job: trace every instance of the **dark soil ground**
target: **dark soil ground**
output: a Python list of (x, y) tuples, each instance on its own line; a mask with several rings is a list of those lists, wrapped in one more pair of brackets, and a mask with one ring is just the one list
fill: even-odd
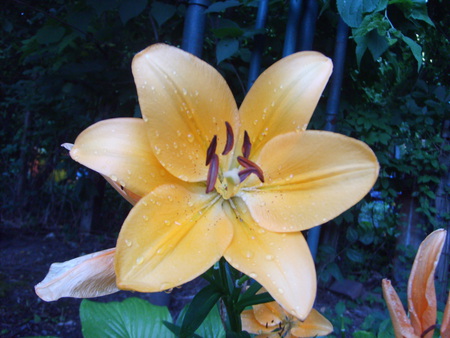
[[(2, 230), (0, 234), (0, 254), (2, 258), (2, 263), (0, 267), (0, 337), (7, 337), (50, 336), (67, 337), (82, 337), (79, 316), (79, 307), (81, 300), (77, 299), (64, 298), (57, 301), (48, 303), (39, 299), (34, 292), (34, 285), (41, 281), (45, 276), (51, 263), (64, 261), (85, 254), (109, 248), (114, 246), (114, 239), (95, 236), (90, 236), (80, 240), (72, 241), (52, 233), (38, 235), (16, 230)], [(204, 284), (203, 279), (197, 279), (174, 291), (165, 299), (173, 316), (177, 315), (181, 308), (191, 300), (193, 296)], [(337, 295), (326, 290), (319, 290), (316, 308), (323, 313), (330, 312), (340, 300), (345, 299), (343, 295)], [(350, 323), (353, 328), (358, 327), (364, 319), (373, 309), (368, 306), (358, 306), (358, 310), (350, 311), (347, 315), (351, 318)], [(120, 292), (115, 294), (96, 299), (103, 302), (123, 300), (128, 297), (140, 297), (151, 301), (152, 295), (126, 292)]]

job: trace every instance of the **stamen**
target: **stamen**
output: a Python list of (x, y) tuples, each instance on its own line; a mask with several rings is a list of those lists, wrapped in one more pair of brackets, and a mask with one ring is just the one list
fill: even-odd
[(225, 147), (222, 153), (222, 155), (226, 155), (232, 150), (234, 143), (234, 136), (233, 131), (231, 125), (227, 122), (225, 122), (227, 131), (227, 138)]
[(206, 193), (208, 193), (214, 190), (215, 183), (217, 179), (218, 175), (219, 167), (219, 160), (218, 155), (214, 153), (211, 158), (210, 161), (210, 166), (209, 166), (207, 178), (206, 183)]
[(243, 143), (242, 150), (243, 157), (248, 158), (250, 154), (252, 144), (251, 144), (249, 136), (246, 130), (244, 133), (244, 139)]
[[(238, 156), (237, 159), (238, 163), (247, 169), (252, 169), (252, 173), (251, 171), (246, 177), (250, 174), (253, 173), (259, 178), (261, 182), (264, 182), (264, 177), (262, 169), (255, 163), (247, 158), (240, 156)], [(241, 171), (241, 172), (245, 172), (245, 169)]]
[(247, 168), (238, 172), (239, 177), (240, 179), (240, 183), (242, 183), (246, 178), (252, 174), (258, 175), (258, 173), (256, 169), (252, 168)]
[(211, 162), (212, 158), (216, 151), (217, 143), (217, 135), (215, 135), (212, 140), (207, 150), (206, 159), (206, 167)]

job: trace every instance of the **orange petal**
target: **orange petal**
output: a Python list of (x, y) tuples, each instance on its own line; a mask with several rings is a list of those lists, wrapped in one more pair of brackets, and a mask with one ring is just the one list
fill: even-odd
[(176, 180), (160, 164), (153, 154), (147, 137), (145, 124), (142, 119), (132, 118), (117, 118), (98, 122), (85, 130), (78, 136), (70, 152), (71, 157), (76, 161), (98, 172), (109, 179), (133, 194), (139, 196), (143, 196), (147, 194), (155, 187), (161, 184)]
[(316, 293), (316, 280), (315, 267), (307, 244), (301, 232), (291, 233), (274, 233), (261, 228), (251, 217), (249, 212), (244, 203), (238, 198), (234, 198), (231, 203), (224, 203), (224, 210), (234, 225), (234, 237), (224, 255), (226, 259), (232, 266), (256, 280), (266, 289), (279, 304), (291, 314), (301, 319), (305, 319), (312, 308)]
[(175, 176), (186, 181), (201, 181), (206, 179), (208, 169), (205, 165), (206, 151), (215, 134), (218, 138), (218, 149), (223, 150), (226, 142), (226, 129), (225, 122), (229, 122), (235, 131), (239, 128), (237, 108), (234, 98), (227, 84), (221, 75), (212, 67), (198, 58), (177, 48), (162, 44), (158, 44), (149, 47), (135, 56), (133, 60), (132, 67), (141, 109), (144, 119), (148, 122), (149, 134), (154, 153), (163, 165)]
[(387, 279), (383, 279), (382, 284), (383, 296), (387, 304), (393, 326), (396, 337), (418, 337), (415, 333), (410, 321), (406, 314), (405, 310), (395, 290), (391, 285), (391, 281)]
[(248, 132), (253, 145), (252, 150), (253, 157), (266, 142), (278, 135), (290, 132), (305, 130), (325, 86), (332, 72), (332, 61), (318, 52), (300, 52), (284, 58), (274, 64), (259, 76), (245, 98), (240, 108), (242, 126)]
[(292, 335), (296, 337), (309, 337), (324, 336), (330, 334), (333, 330), (333, 326), (329, 320), (327, 319), (316, 310), (312, 309), (305, 321), (296, 321), (295, 326), (291, 330)]
[(379, 167), (375, 155), (367, 145), (355, 139), (338, 134), (321, 131), (307, 131), (300, 133), (291, 133), (279, 136), (267, 143), (260, 155), (255, 161), (263, 169), (266, 183), (262, 184), (254, 178), (244, 181), (246, 187), (242, 189), (242, 197), (247, 204), (254, 218), (260, 226), (272, 231), (283, 232), (304, 230), (323, 223), (337, 216), (361, 200), (369, 191), (377, 179)]
[(273, 330), (272, 326), (271, 328), (266, 327), (266, 326), (261, 324), (256, 318), (253, 310), (246, 310), (241, 313), (242, 330), (247, 332), (249, 333), (256, 334), (267, 333), (262, 336), (263, 337), (279, 337), (277, 333), (269, 334)]
[(450, 294), (447, 299), (447, 303), (445, 308), (441, 326), (441, 337), (444, 338), (450, 338)]
[[(281, 306), (276, 302), (268, 302), (270, 303), (258, 304), (253, 306), (253, 310), (255, 318), (257, 319), (259, 323), (269, 329), (269, 332), (273, 330), (274, 326), (278, 326), (280, 322), (282, 322), (287, 315)], [(267, 292), (266, 291), (263, 287), (263, 292)]]
[[(434, 281), (434, 274), (446, 237), (446, 231), (442, 229), (438, 229), (427, 236), (420, 246), (416, 255), (408, 283), (408, 308), (411, 322), (416, 334), (420, 335), (431, 326), (436, 324), (436, 297)], [(424, 337), (428, 338), (433, 336), (434, 329)]]
[(119, 291), (116, 286), (114, 268), (114, 259), (115, 249), (113, 248), (83, 256), (61, 263), (53, 263), (47, 275), (44, 280), (35, 286), (35, 293), (42, 299), (46, 301), (54, 301), (63, 297), (85, 298), (96, 297), (106, 295)]
[(176, 287), (193, 279), (204, 272), (220, 259), (231, 240), (233, 233), (232, 225), (223, 213), (221, 205), (221, 198), (216, 194), (204, 194), (204, 186), (187, 188), (179, 185), (162, 185), (140, 200), (133, 208), (125, 221), (118, 239), (116, 261), (117, 285), (122, 289), (133, 290), (143, 292), (156, 292)]

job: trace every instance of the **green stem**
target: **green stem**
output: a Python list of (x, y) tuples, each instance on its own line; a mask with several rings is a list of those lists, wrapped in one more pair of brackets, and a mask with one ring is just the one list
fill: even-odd
[(219, 263), (219, 274), (222, 282), (224, 294), (222, 298), (227, 312), (227, 316), (229, 327), (232, 332), (239, 333), (242, 331), (242, 324), (241, 322), (240, 313), (236, 307), (236, 299), (233, 297), (235, 286), (230, 276), (229, 269), (227, 269), (227, 262), (222, 258)]

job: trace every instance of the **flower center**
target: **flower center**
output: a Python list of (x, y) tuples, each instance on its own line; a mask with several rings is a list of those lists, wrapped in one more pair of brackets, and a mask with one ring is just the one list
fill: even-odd
[[(219, 157), (216, 153), (217, 143), (217, 135), (214, 136), (207, 150), (206, 159), (206, 165), (209, 166), (206, 184), (206, 193), (209, 193), (213, 191), (216, 185), (217, 180), (219, 179), (219, 185), (217, 189), (220, 194), (226, 199), (230, 198), (236, 194), (238, 190), (238, 186), (251, 174), (255, 174), (261, 182), (264, 182), (264, 177), (262, 169), (255, 163), (249, 159), (251, 148), (251, 142), (247, 131), (245, 131), (242, 149), (242, 156), (237, 156), (236, 161), (242, 168), (232, 168), (219, 177)], [(231, 125), (226, 121), (226, 143), (222, 155), (226, 155), (233, 149), (234, 143), (234, 134)]]

